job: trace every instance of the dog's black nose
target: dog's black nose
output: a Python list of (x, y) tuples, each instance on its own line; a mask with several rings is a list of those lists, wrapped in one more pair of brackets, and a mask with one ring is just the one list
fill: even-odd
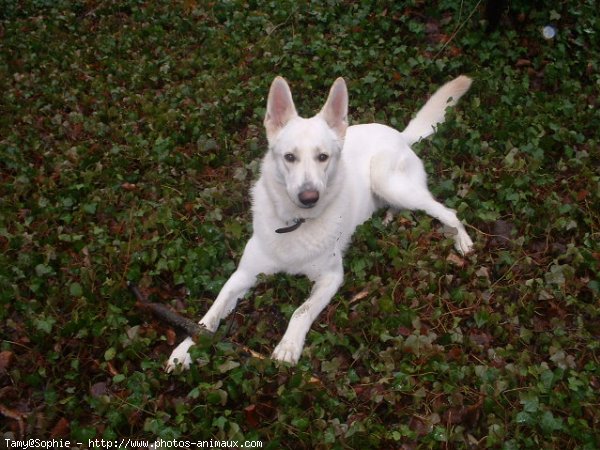
[(314, 206), (317, 202), (319, 199), (319, 192), (315, 190), (307, 190), (302, 192), (298, 195), (298, 197), (299, 201), (304, 205), (308, 207)]

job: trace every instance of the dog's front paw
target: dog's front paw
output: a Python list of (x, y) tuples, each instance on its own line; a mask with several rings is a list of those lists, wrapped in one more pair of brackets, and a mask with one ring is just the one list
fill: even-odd
[(176, 367), (180, 366), (187, 371), (191, 363), (191, 358), (189, 352), (189, 348), (194, 344), (193, 340), (189, 337), (188, 337), (183, 341), (174, 349), (169, 358), (165, 366), (165, 371), (168, 373), (172, 372)]
[(467, 233), (463, 231), (459, 231), (455, 238), (455, 246), (456, 250), (464, 256), (470, 253), (473, 249), (473, 242), (470, 237)]
[(289, 363), (296, 366), (302, 352), (302, 345), (298, 345), (292, 342), (282, 340), (275, 348), (272, 354), (272, 359), (282, 362)]

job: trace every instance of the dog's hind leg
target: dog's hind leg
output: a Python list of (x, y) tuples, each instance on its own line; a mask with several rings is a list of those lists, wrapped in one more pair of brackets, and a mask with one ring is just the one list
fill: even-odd
[(311, 277), (315, 282), (310, 296), (293, 314), (287, 329), (282, 339), (273, 351), (272, 358), (281, 361), (296, 364), (299, 359), (303, 349), (306, 336), (313, 322), (322, 311), (329, 303), (343, 281), (343, 271), (340, 258), (339, 265), (333, 270), (325, 272), (315, 278)]
[(372, 187), (374, 192), (393, 207), (401, 209), (420, 210), (437, 219), (445, 225), (456, 230), (454, 237), (456, 249), (463, 255), (472, 251), (473, 243), (461, 222), (457, 217), (455, 211), (435, 200), (429, 191), (426, 184), (426, 176), (421, 163), (416, 157), (407, 161), (406, 171), (389, 169), (389, 165), (385, 166), (378, 164), (374, 165), (377, 177), (373, 179)]
[(455, 247), (457, 251), (464, 255), (472, 251), (473, 243), (464, 226), (457, 217), (455, 211), (436, 201), (430, 196), (429, 201), (425, 202), (419, 209), (434, 217), (447, 226), (456, 230), (456, 234), (454, 235)]
[[(232, 274), (221, 290), (215, 301), (199, 323), (212, 332), (216, 331), (221, 320), (227, 316), (235, 307), (239, 299), (244, 297), (247, 291), (255, 285), (258, 274), (263, 273), (268, 274), (273, 272), (267, 257), (266, 259), (252, 238), (247, 245), (237, 270)], [(166, 371), (170, 372), (180, 363), (184, 368), (188, 368), (191, 362), (189, 349), (194, 343), (191, 337), (187, 337), (172, 352), (166, 364)]]

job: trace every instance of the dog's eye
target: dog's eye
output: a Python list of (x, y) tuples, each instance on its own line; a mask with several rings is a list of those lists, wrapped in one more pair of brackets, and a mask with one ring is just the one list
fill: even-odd
[(286, 153), (284, 156), (284, 158), (286, 161), (291, 163), (296, 161), (296, 158), (294, 154), (290, 153)]
[(320, 153), (322, 154), (319, 154), (318, 159), (320, 162), (324, 162), (328, 160), (329, 157), (330, 156), (324, 153)]

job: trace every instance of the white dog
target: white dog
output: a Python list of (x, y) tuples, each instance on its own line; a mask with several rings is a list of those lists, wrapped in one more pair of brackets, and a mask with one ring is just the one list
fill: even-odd
[[(333, 84), (324, 107), (316, 116), (306, 119), (298, 116), (288, 84), (282, 77), (275, 78), (270, 88), (264, 122), (269, 148), (262, 162), (261, 175), (253, 188), (253, 234), (246, 246), (238, 267), (223, 287), (213, 305), (199, 323), (214, 333), (222, 319), (233, 310), (237, 302), (255, 283), (258, 275), (281, 272), (306, 275), (314, 284), (311, 295), (293, 314), (286, 332), (272, 354), (273, 359), (296, 364), (301, 354), (307, 332), (343, 282), (342, 256), (356, 227), (368, 219), (379, 208), (389, 206), (398, 209), (422, 210), (455, 230), (455, 248), (464, 255), (471, 250), (473, 243), (455, 213), (435, 200), (429, 192), (422, 162), (411, 149), (410, 145), (434, 132), (436, 126), (444, 121), (446, 108), (455, 104), (471, 85), (471, 78), (461, 76), (439, 88), (402, 133), (381, 124), (366, 124), (347, 127), (348, 94), (344, 79), (338, 78)], [(165, 368), (170, 372), (180, 363), (186, 369), (191, 361), (188, 351), (193, 342), (188, 336), (172, 353)]]

